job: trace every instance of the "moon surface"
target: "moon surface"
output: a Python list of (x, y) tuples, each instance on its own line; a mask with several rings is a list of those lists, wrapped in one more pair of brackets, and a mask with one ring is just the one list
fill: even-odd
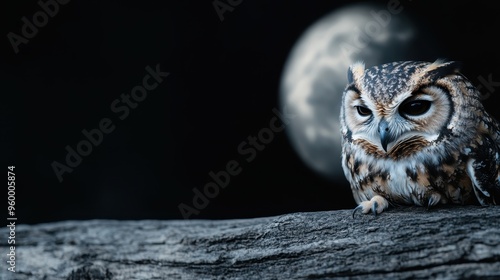
[[(367, 67), (398, 60), (416, 60), (423, 57), (429, 57), (424, 48), (419, 48), (416, 40), (429, 39), (427, 35), (421, 35), (414, 20), (406, 13), (405, 9), (401, 4), (398, 8), (365, 4), (357, 4), (338, 9), (320, 19), (307, 29), (298, 40), (292, 49), (285, 66), (280, 87), (280, 106), (283, 111), (292, 112), (296, 116), (287, 127), (287, 134), (295, 150), (302, 159), (312, 170), (340, 184), (347, 184), (341, 166), (341, 140), (339, 116), (343, 89), (347, 84), (347, 69), (354, 61), (363, 61)], [(429, 50), (435, 50), (431, 42), (426, 41)]]

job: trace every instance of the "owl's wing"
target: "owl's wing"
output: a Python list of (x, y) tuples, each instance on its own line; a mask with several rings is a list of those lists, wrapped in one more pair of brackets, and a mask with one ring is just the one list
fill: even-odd
[(344, 173), (352, 191), (353, 197), (357, 204), (369, 200), (364, 192), (365, 186), (360, 184), (361, 180), (366, 174), (360, 174), (366, 172), (360, 172), (360, 168), (363, 170), (368, 170), (363, 168), (365, 166), (360, 162), (355, 160), (350, 143), (346, 141), (341, 145), (343, 145), (342, 154), (342, 165)]
[(481, 205), (497, 204), (500, 203), (499, 199), (500, 195), (500, 157), (499, 148), (493, 139), (487, 135), (482, 138), (482, 145), (479, 146), (468, 161), (466, 171), (473, 184), (473, 187), (476, 197)]

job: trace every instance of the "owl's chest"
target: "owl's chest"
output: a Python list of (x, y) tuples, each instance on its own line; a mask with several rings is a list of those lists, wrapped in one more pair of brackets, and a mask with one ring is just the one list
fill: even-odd
[(462, 159), (444, 160), (432, 160), (422, 157), (414, 157), (398, 160), (376, 157), (362, 153), (345, 155), (344, 162), (344, 170), (350, 181), (355, 200), (360, 201), (368, 200), (375, 195), (382, 195), (390, 201), (399, 204), (409, 204), (426, 205), (430, 196), (435, 193), (442, 195), (443, 199), (454, 203), (462, 203), (469, 198), (472, 188), (472, 184), (465, 170), (466, 164)]

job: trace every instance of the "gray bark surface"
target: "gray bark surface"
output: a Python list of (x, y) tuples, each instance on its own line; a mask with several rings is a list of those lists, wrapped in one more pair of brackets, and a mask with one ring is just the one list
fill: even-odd
[[(2, 268), (0, 272), (0, 279), (232, 279), (429, 279), (439, 278), (454, 279), (481, 278), (500, 279), (500, 206), (483, 207), (469, 206), (457, 206), (432, 209), (414, 207), (390, 209), (377, 216), (357, 214), (353, 219), (351, 210), (299, 213), (257, 219), (164, 221), (152, 220), (130, 221), (102, 220), (70, 221), (33, 225), (17, 225), (16, 230), (16, 274), (7, 270), (6, 258), (7, 242), (2, 242)], [(0, 235), (6, 240), (9, 234), (8, 228), (1, 228)]]

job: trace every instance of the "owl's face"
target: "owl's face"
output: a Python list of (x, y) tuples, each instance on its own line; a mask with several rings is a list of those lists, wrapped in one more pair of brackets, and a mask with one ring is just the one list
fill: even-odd
[(386, 156), (397, 153), (411, 153), (420, 150), (441, 136), (450, 120), (453, 110), (452, 97), (446, 83), (439, 81), (447, 79), (447, 75), (455, 73), (456, 66), (452, 63), (402, 62), (396, 62), (366, 69), (363, 64), (358, 63), (350, 67), (348, 74), (349, 84), (344, 92), (341, 116), (343, 135), (349, 135), (349, 140), (362, 146), (368, 153)]

